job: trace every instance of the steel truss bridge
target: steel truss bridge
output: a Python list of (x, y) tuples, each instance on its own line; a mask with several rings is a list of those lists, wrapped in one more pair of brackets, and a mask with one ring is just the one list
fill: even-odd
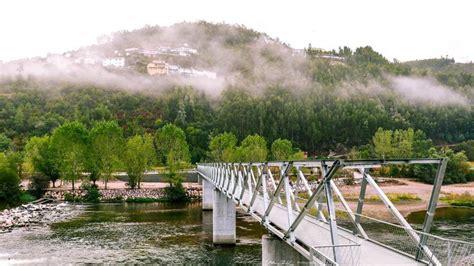
[[(437, 204), (446, 168), (447, 159), (407, 159), (403, 160), (328, 160), (281, 162), (243, 163), (217, 163), (199, 164), (197, 169), (200, 176), (246, 211), (276, 236), (290, 245), (312, 263), (320, 265), (474, 265), (474, 243), (451, 240), (429, 234)], [(416, 231), (406, 220), (370, 174), (372, 168), (394, 165), (412, 165), (414, 164), (434, 165), (437, 169), (432, 191), (423, 225)], [(358, 195), (357, 205), (351, 208), (338, 187), (335, 176), (347, 169), (359, 172), (362, 178)], [(375, 192), (393, 218), (390, 222), (373, 218), (363, 214), (364, 201), (368, 185)], [(321, 177), (316, 181), (309, 182), (310, 177), (314, 179), (314, 173)]]

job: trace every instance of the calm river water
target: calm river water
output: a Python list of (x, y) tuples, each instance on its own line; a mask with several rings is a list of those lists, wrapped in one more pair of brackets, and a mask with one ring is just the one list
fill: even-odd
[[(206, 264), (225, 265), (238, 263), (257, 264), (261, 262), (261, 236), (266, 233), (262, 226), (244, 214), (237, 213), (237, 245), (232, 247), (212, 246), (212, 212), (202, 212), (200, 204), (189, 204), (137, 203), (135, 204), (102, 204), (85, 206), (83, 214), (69, 221), (54, 224), (48, 227), (39, 227), (28, 230), (20, 229), (0, 235), (0, 264), (20, 263), (35, 264), (104, 263), (138, 263), (183, 264)], [(437, 223), (436, 233), (453, 237), (452, 232), (461, 232), (455, 235), (469, 234), (466, 240), (473, 241), (474, 212), (466, 213), (466, 219), (461, 225), (448, 222)], [(413, 214), (408, 220), (416, 222), (420, 214)]]
[(213, 247), (212, 242), (212, 212), (202, 212), (200, 204), (187, 204), (137, 203), (135, 204), (102, 204), (87, 206), (85, 212), (80, 216), (70, 221), (55, 224), (47, 228), (36, 228), (30, 231), (18, 230), (0, 236), (0, 264), (10, 263), (29, 263), (33, 264), (42, 263), (51, 264), (80, 263), (150, 263), (171, 264), (175, 263), (196, 264), (200, 263), (207, 264), (225, 265), (237, 263), (259, 263), (261, 259), (261, 236), (267, 232), (256, 222), (244, 215), (238, 214), (237, 219), (237, 229), (238, 241), (235, 247)]

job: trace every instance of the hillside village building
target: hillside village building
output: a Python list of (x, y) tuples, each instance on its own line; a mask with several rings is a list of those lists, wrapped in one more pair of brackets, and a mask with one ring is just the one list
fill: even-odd
[(125, 67), (125, 58), (123, 57), (115, 57), (111, 58), (104, 58), (102, 61), (102, 65), (105, 67), (113, 67), (120, 68)]
[(73, 61), (77, 64), (90, 65), (94, 65), (99, 64), (100, 60), (100, 59), (89, 57), (81, 57), (77, 58)]
[(152, 76), (153, 76), (160, 75), (158, 76), (164, 75), (168, 75), (169, 73), (169, 68), (168, 64), (164, 61), (153, 61), (147, 65), (147, 73)]

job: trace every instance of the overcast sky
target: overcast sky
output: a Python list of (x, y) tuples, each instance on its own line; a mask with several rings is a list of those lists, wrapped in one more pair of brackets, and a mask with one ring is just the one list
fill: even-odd
[(454, 57), (457, 61), (464, 62), (474, 61), (474, 2), (469, 0), (433, 1), (416, 0), (378, 1), (359, 0), (347, 1), (334, 0), (328, 1), (275, 1), (239, 0), (235, 1), (183, 0), (154, 1), (135, 0), (0, 0), (0, 60), (6, 61), (24, 57), (43, 56), (47, 53), (59, 53), (96, 43), (99, 36), (118, 30), (140, 28), (146, 24), (167, 26), (178, 22), (204, 20), (212, 22), (222, 22), (242, 24), (246, 26), (278, 38), (296, 48), (302, 48), (311, 43), (313, 47), (328, 49), (336, 49), (340, 46), (346, 45), (352, 48), (369, 44), (391, 60), (395, 58), (403, 61), (444, 56)]

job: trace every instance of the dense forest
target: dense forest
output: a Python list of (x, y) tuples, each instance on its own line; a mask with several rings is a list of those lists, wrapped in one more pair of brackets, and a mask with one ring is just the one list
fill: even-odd
[[(190, 150), (191, 163), (209, 160), (209, 145), (212, 137), (225, 132), (234, 134), (238, 142), (250, 135), (257, 134), (265, 138), (268, 148), (276, 139), (287, 139), (296, 147), (314, 157), (323, 157), (334, 153), (347, 156), (355, 150), (365, 150), (368, 144), (373, 144), (373, 137), (379, 128), (387, 130), (420, 130), (431, 140), (434, 146), (463, 143), (457, 151), (471, 152), (474, 135), (474, 64), (459, 64), (448, 58), (422, 60), (404, 63), (389, 60), (369, 46), (352, 49), (344, 47), (331, 51), (325, 51), (309, 46), (302, 51), (293, 49), (287, 45), (262, 33), (240, 26), (200, 22), (178, 24), (168, 27), (148, 26), (140, 30), (119, 32), (110, 35), (107, 42), (70, 52), (74, 54), (105, 54), (130, 47), (146, 48), (170, 42), (188, 43), (198, 50), (198, 54), (184, 58), (164, 58), (175, 63), (214, 70), (219, 74), (217, 80), (172, 79), (149, 77), (139, 71), (143, 58), (136, 59), (136, 66), (123, 70), (75, 68), (67, 71), (49, 62), (45, 71), (33, 71), (27, 60), (1, 65), (0, 82), (0, 151), (23, 151), (30, 137), (52, 134), (53, 130), (67, 122), (78, 121), (90, 130), (97, 121), (116, 120), (126, 138), (155, 132), (170, 122), (182, 129)], [(379, 155), (372, 151), (371, 156)]]

